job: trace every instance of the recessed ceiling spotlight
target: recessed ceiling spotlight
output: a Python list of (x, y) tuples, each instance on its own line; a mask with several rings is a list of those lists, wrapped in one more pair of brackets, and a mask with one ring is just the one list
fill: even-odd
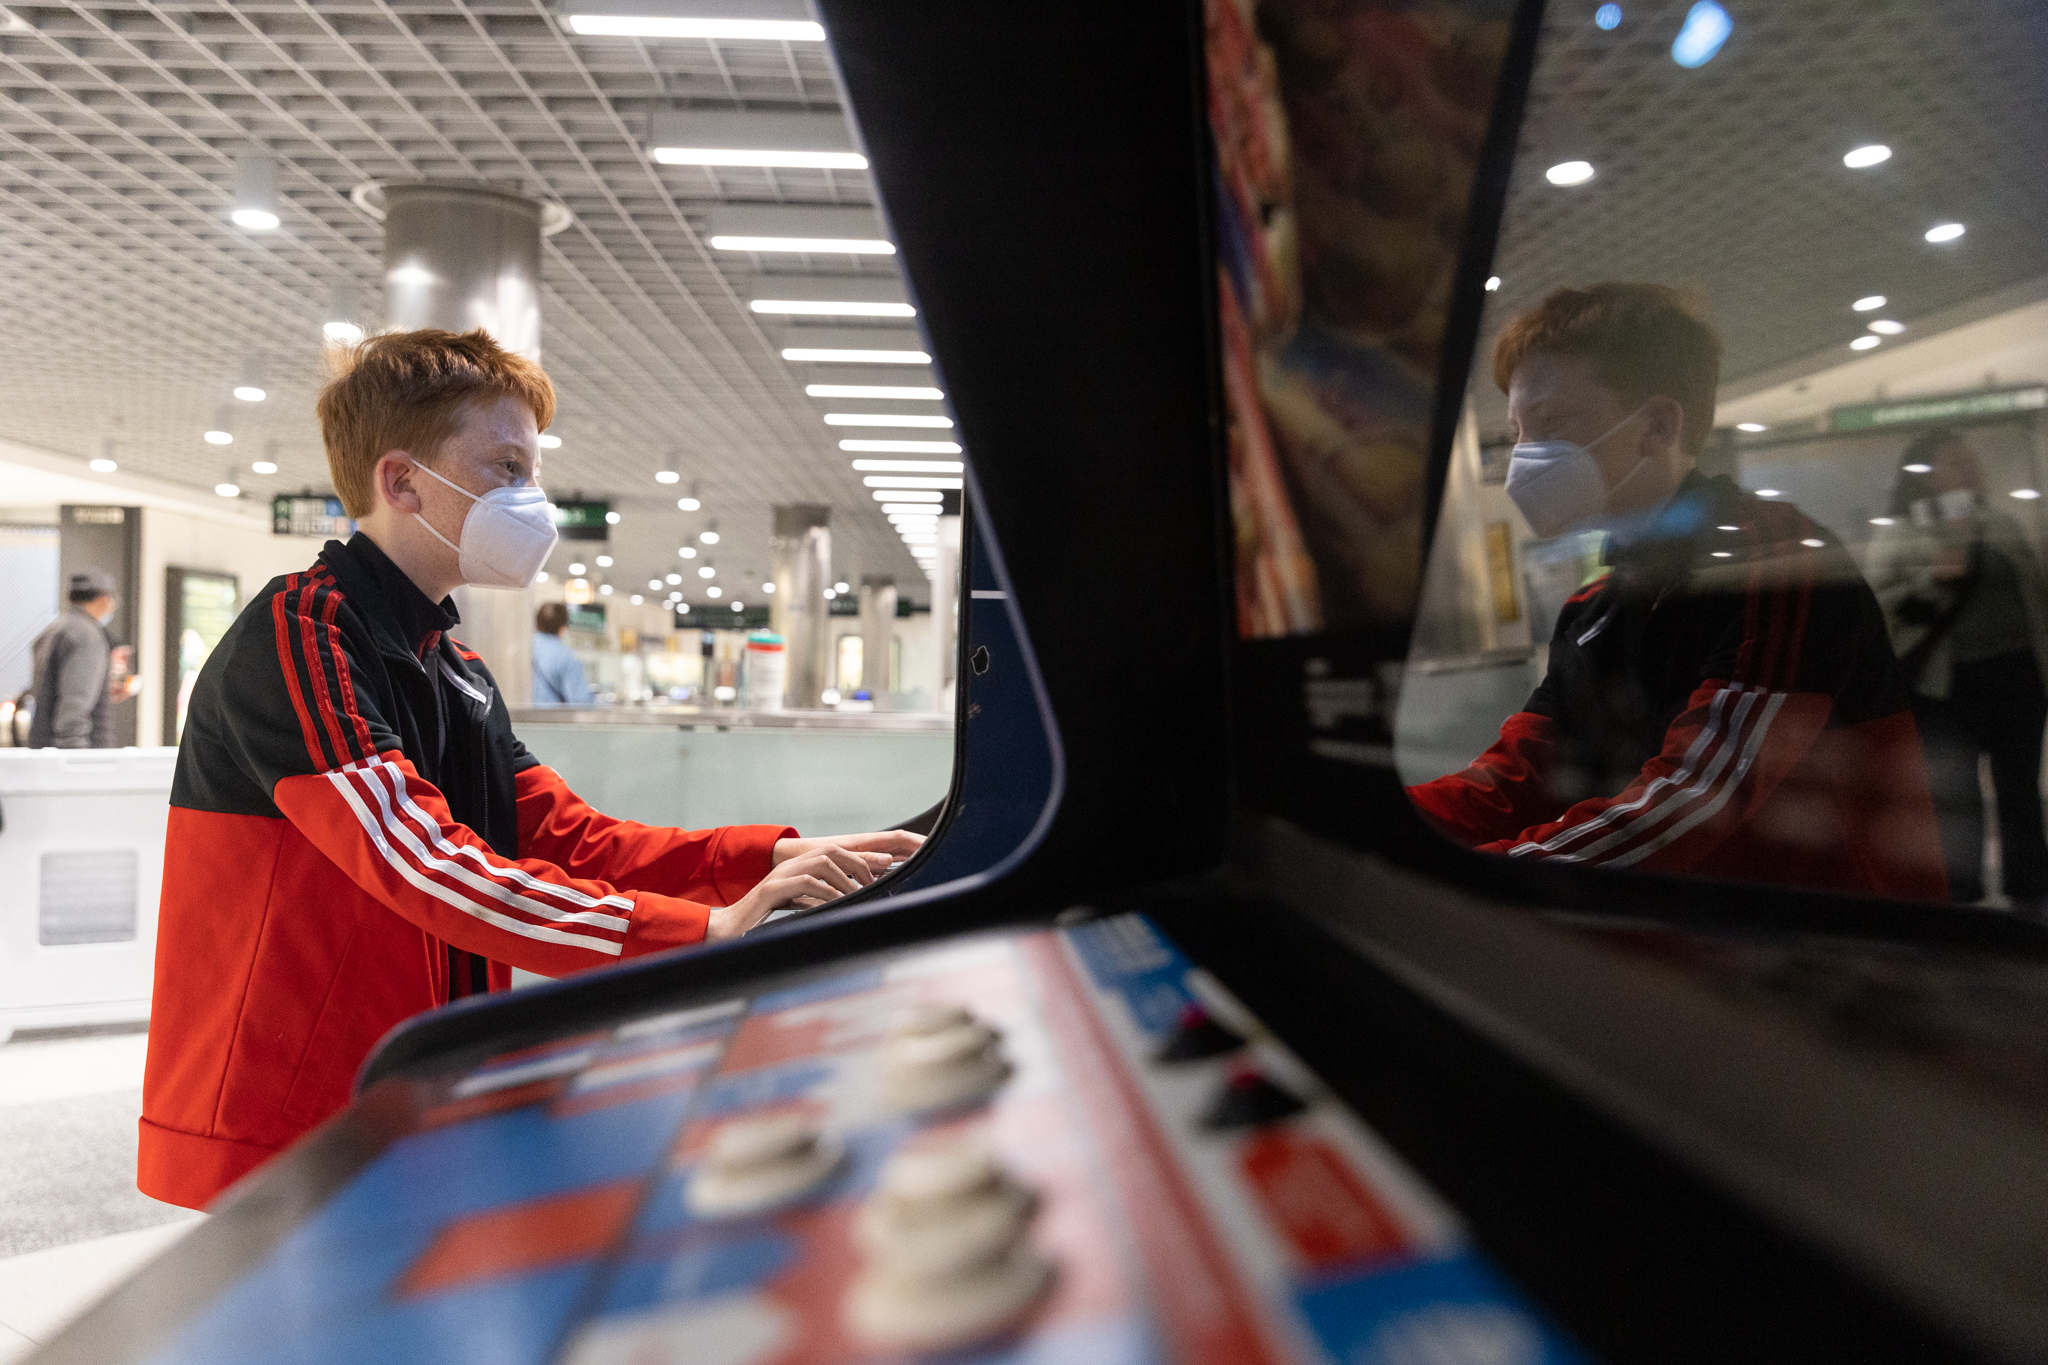
[(263, 402), (267, 396), (266, 390), (260, 387), (252, 385), (242, 385), (234, 388), (232, 392), (236, 399), (247, 402)]
[(745, 604), (739, 601), (735, 601), (730, 604), (730, 609), (734, 612), (743, 612), (745, 609)]
[(95, 473), (113, 473), (118, 467), (116, 461), (108, 458), (97, 458), (89, 461), (89, 468)]
[(717, 599), (723, 595), (723, 590), (715, 584), (705, 589), (706, 595), (713, 599)]
[(698, 538), (701, 544), (711, 545), (719, 543), (720, 539), (719, 533), (708, 529), (700, 533)]
[(217, 495), (226, 498), (234, 498), (240, 496), (241, 490), (239, 486), (231, 481), (224, 481), (215, 485), (214, 490)]
[(848, 593), (851, 589), (849, 583), (842, 581), (834, 583), (834, 590), (839, 593)]
[(535, 582), (544, 583), (550, 581), (550, 575), (544, 570), (537, 573)]
[(680, 474), (673, 470), (663, 469), (655, 472), (654, 477), (658, 483), (667, 484), (673, 484), (679, 482)]
[(1881, 335), (1896, 335), (1902, 333), (1905, 329), (1905, 325), (1895, 320), (1884, 319), (1870, 321), (1867, 326), (1870, 331)]
[(640, 594), (636, 594), (630, 595), (629, 602), (634, 605), (641, 605), (644, 601), (644, 597)]
[(343, 344), (353, 344), (361, 341), (364, 337), (365, 333), (363, 328), (352, 322), (336, 320), (323, 323), (323, 333), (329, 340)]
[(1765, 424), (1754, 422), (1742, 422), (1735, 425), (1739, 431), (1755, 434), (1763, 432), (1768, 429)]
[(252, 154), (241, 158), (237, 165), (237, 187), (230, 219), (236, 225), (249, 231), (267, 231), (276, 229), (281, 221), (275, 210), (277, 197), (275, 163), (268, 155)]
[(598, 555), (595, 560), (596, 564), (602, 567), (610, 567), (614, 561), (610, 555)]
[(1852, 340), (1849, 344), (1851, 349), (1860, 351), (1874, 348), (1881, 344), (1881, 338), (1874, 335), (1866, 335)]
[(1595, 178), (1596, 172), (1591, 163), (1583, 160), (1570, 160), (1553, 165), (1545, 171), (1545, 178), (1555, 186), (1575, 186), (1588, 182)]
[(835, 600), (838, 595), (837, 591), (832, 588), (827, 588), (822, 591), (822, 598), (828, 601)]
[(826, 33), (817, 22), (767, 19), (673, 17), (626, 14), (571, 14), (566, 17), (570, 29), (579, 36), (640, 38), (822, 42)]
[(544, 449), (556, 449), (562, 445), (562, 439), (558, 436), (542, 433), (538, 439), (539, 446)]
[(698, 553), (697, 549), (693, 546), (686, 545), (678, 549), (678, 553), (680, 557), (687, 559), (693, 559), (697, 557)]
[(680, 584), (682, 581), (681, 575), (674, 573), (665, 574), (665, 581), (672, 586)]
[(607, 511), (605, 515), (605, 520), (608, 525), (616, 525), (620, 523), (621, 519), (621, 514), (617, 511)]
[(1853, 149), (1844, 155), (1843, 162), (1846, 167), (1857, 169), (1868, 168), (1882, 163), (1890, 159), (1892, 152), (1888, 146), (1881, 144), (1867, 144)]
[(203, 439), (208, 443), (220, 445), (232, 444), (234, 438), (231, 433), (223, 429), (212, 429), (203, 433)]
[(647, 585), (650, 590), (655, 591), (660, 591), (663, 585), (661, 578), (654, 578), (649, 580)]
[(1887, 301), (1887, 297), (1883, 295), (1870, 295), (1856, 300), (1851, 306), (1854, 311), (1865, 312), (1872, 311), (1884, 307)]
[(605, 583), (600, 585), (598, 590), (601, 595), (611, 595), (614, 590), (612, 584)]
[(275, 475), (278, 471), (279, 466), (274, 462), (267, 460), (257, 460), (252, 462), (250, 467), (252, 472), (259, 475)]
[(579, 562), (580, 563), (571, 563), (568, 567), (568, 571), (573, 575), (584, 575), (587, 571), (587, 566)]
[(1927, 242), (1939, 244), (1957, 240), (1965, 234), (1966, 228), (1962, 223), (1949, 222), (1930, 228), (1924, 235)]
[(689, 511), (701, 510), (702, 503), (697, 497), (684, 497), (679, 499), (677, 505), (680, 510)]
[(714, 577), (716, 572), (715, 567), (707, 564), (698, 568), (697, 572), (699, 579), (710, 579)]
[(764, 581), (761, 586), (762, 592), (766, 594), (773, 594), (776, 590), (776, 584), (771, 581)]

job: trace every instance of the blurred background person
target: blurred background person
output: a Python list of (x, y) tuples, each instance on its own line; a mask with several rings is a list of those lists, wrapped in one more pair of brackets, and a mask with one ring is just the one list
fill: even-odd
[(113, 647), (104, 627), (116, 608), (113, 578), (101, 570), (91, 569), (70, 576), (67, 608), (37, 636), (32, 646), (34, 711), (29, 737), (29, 748), (114, 748), (112, 704), (131, 694), (130, 679), (113, 677)]
[(2003, 890), (2017, 908), (2038, 914), (2048, 907), (2048, 849), (2040, 785), (2044, 725), (2048, 725), (2048, 579), (2022, 528), (2013, 518), (1985, 504), (1981, 466), (1973, 450), (1955, 431), (1941, 427), (1918, 436), (1906, 450), (1891, 502), (1892, 525), (1883, 527), (1870, 548), (1869, 574), (1885, 612), (1924, 746), (1953, 900), (1965, 904), (1985, 898), (1985, 815), (1979, 779), (1979, 755), (1989, 757), (1998, 820)]
[(566, 605), (551, 601), (541, 606), (536, 613), (533, 662), (533, 700), (535, 704), (588, 705), (593, 699), (581, 661), (560, 637), (569, 620)]

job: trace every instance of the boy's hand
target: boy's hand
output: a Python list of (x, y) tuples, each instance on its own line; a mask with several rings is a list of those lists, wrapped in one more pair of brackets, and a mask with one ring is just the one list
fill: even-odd
[(771, 911), (788, 906), (803, 908), (823, 904), (871, 883), (895, 862), (912, 855), (925, 839), (906, 830), (851, 835), (777, 840), (772, 854), (773, 866), (769, 874), (733, 906), (713, 909), (707, 931), (707, 942), (734, 937), (756, 925)]

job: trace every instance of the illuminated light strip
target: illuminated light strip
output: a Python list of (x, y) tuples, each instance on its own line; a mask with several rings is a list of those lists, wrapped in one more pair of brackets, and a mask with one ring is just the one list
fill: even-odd
[(888, 302), (879, 303), (806, 300), (757, 299), (750, 302), (750, 310), (759, 314), (909, 318), (916, 316), (916, 309), (909, 304)]
[(895, 427), (949, 429), (954, 425), (949, 417), (934, 415), (845, 413), (826, 413), (823, 420), (827, 425), (862, 427)]
[(822, 25), (810, 21), (593, 15), (573, 14), (568, 17), (569, 27), (580, 36), (596, 36), (822, 42), (826, 36)]
[(782, 349), (781, 356), (784, 360), (794, 362), (888, 364), (929, 364), (932, 358), (923, 351), (912, 351), (802, 347), (787, 347)]
[(902, 475), (870, 475), (863, 478), (864, 485), (874, 489), (960, 489), (964, 487), (963, 478), (929, 477)]
[(807, 396), (818, 398), (860, 398), (937, 401), (945, 397), (943, 390), (933, 387), (872, 386), (861, 385), (810, 384), (805, 387)]
[(925, 492), (908, 489), (893, 489), (879, 486), (872, 496), (880, 502), (913, 503), (927, 503), (935, 506), (943, 501), (943, 494), (936, 492)]
[(652, 159), (660, 164), (670, 165), (859, 170), (868, 169), (868, 160), (858, 153), (838, 151), (798, 151), (673, 147), (657, 147), (652, 150)]
[(718, 235), (710, 238), (710, 245), (715, 249), (732, 251), (809, 253), (814, 254), (868, 254), (891, 255), (896, 253), (895, 245), (885, 240)]

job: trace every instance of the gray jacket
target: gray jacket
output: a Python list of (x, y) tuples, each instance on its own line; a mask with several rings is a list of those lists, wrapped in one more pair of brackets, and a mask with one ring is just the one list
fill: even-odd
[[(1957, 585), (1939, 580), (1932, 569), (1946, 542), (1942, 532), (1914, 527), (1909, 518), (1901, 517), (1893, 526), (1883, 527), (1865, 550), (1864, 570), (1887, 616), (1896, 653), (1904, 658), (1932, 628), (1900, 620), (1900, 608), (1907, 598), (1917, 595), (1935, 600), (1945, 611), (1952, 608)], [(1998, 511), (1981, 512), (1974, 533), (2008, 560), (2015, 572), (2025, 613), (2020, 643), (2031, 648), (2043, 683), (2048, 685), (2048, 577), (2019, 523)], [(1945, 701), (1951, 692), (1954, 662), (1951, 638), (1944, 638), (1932, 650), (1914, 689), (1920, 696)]]
[(33, 645), (35, 706), (28, 747), (85, 748), (115, 747), (110, 695), (111, 646), (104, 628), (78, 605), (69, 606), (37, 637)]

